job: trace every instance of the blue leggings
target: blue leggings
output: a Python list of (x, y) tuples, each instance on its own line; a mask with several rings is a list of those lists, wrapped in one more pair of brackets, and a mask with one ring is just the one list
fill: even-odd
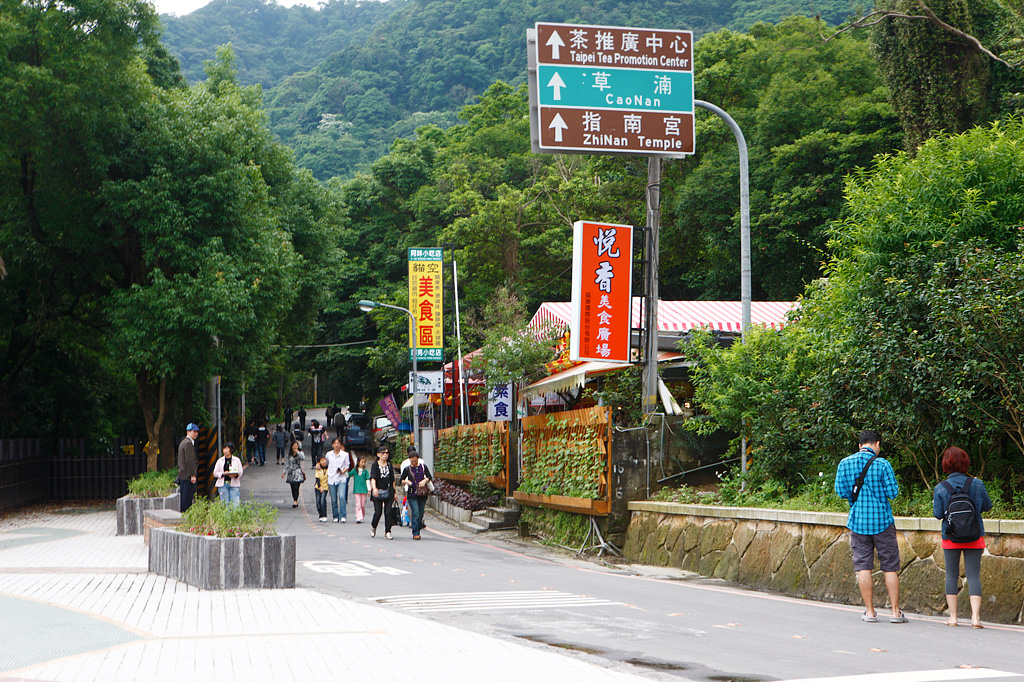
[(946, 569), (945, 574), (945, 595), (957, 595), (959, 591), (958, 579), (959, 575), (960, 553), (963, 553), (965, 573), (970, 595), (979, 597), (982, 593), (980, 575), (980, 565), (983, 549), (944, 548), (943, 552)]

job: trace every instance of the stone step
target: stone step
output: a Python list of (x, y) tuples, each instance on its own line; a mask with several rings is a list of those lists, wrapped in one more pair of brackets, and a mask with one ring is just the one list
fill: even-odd
[(478, 533), (485, 532), (491, 529), (487, 527), (474, 522), (460, 522), (458, 525), (461, 530), (474, 533)]
[(493, 507), (473, 513), (473, 523), (484, 527), (489, 530), (515, 528), (518, 522), (519, 513), (503, 508), (497, 508)]

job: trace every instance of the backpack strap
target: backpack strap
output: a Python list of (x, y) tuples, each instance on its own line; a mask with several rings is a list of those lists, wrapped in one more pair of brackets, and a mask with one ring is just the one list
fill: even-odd
[(971, 486), (974, 479), (970, 476), (966, 476), (966, 481), (964, 485), (961, 490), (962, 494), (967, 494)]
[(855, 504), (863, 488), (869, 468), (872, 464), (880, 455), (878, 454), (873, 454), (867, 462), (856, 479), (853, 490), (853, 498), (851, 501), (851, 505)]

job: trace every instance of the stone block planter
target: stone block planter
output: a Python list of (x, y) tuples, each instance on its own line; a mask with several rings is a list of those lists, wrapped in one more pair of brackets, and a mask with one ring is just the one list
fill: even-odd
[(142, 498), (127, 496), (122, 497), (116, 500), (116, 532), (117, 536), (126, 535), (136, 535), (143, 534), (144, 526), (144, 512), (153, 509), (170, 509), (176, 511), (180, 510), (180, 495), (176, 492), (166, 497), (150, 498)]
[(432, 494), (427, 500), (427, 506), (457, 524), (459, 523), (472, 521), (473, 515), (472, 511), (463, 509), (439, 499)]
[(207, 590), (251, 588), (292, 588), (295, 584), (296, 538), (291, 535), (237, 538), (220, 538), (191, 534), (167, 528), (153, 528), (150, 533), (149, 554), (149, 571)]

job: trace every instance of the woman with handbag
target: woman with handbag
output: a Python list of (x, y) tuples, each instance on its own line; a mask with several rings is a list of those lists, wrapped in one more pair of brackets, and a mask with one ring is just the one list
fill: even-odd
[(282, 477), (291, 487), (293, 499), (293, 508), (298, 507), (299, 490), (301, 485), (306, 479), (305, 473), (302, 469), (301, 461), (304, 459), (301, 443), (297, 441), (293, 441), (291, 445), (291, 451), (286, 463)]
[(416, 448), (410, 448), (408, 452), (409, 458), (409, 465), (402, 471), (401, 482), (409, 485), (407, 498), (410, 510), (412, 535), (414, 540), (421, 540), (420, 532), (423, 526), (423, 514), (426, 500), (433, 486), (431, 473), (426, 465), (421, 462)]
[[(962, 552), (966, 580), (968, 585), (971, 610), (971, 621), (974, 628), (981, 629), (980, 612), (982, 593), (980, 573), (981, 558), (985, 548), (984, 527), (980, 514), (991, 509), (992, 504), (984, 484), (979, 480), (966, 475), (971, 461), (968, 453), (959, 447), (948, 447), (942, 455), (942, 470), (949, 475), (947, 480), (936, 485), (933, 490), (933, 515), (942, 521), (942, 543), (945, 567), (945, 591), (949, 615), (945, 625), (957, 626), (960, 556)], [(966, 495), (971, 501), (967, 516), (974, 515), (967, 525), (974, 530), (968, 538), (953, 538), (953, 531), (966, 524), (955, 518), (951, 527), (949, 510), (955, 495)], [(958, 512), (962, 515), (965, 510), (964, 501), (957, 501)], [(970, 541), (975, 534), (979, 537)]]
[(378, 450), (378, 461), (371, 466), (369, 481), (372, 499), (374, 506), (374, 513), (371, 523), (371, 537), (375, 537), (378, 524), (382, 515), (384, 516), (385, 528), (385, 537), (389, 540), (393, 539), (391, 531), (393, 521), (387, 511), (391, 505), (394, 493), (395, 474), (389, 463), (389, 451), (387, 446), (381, 446)]

